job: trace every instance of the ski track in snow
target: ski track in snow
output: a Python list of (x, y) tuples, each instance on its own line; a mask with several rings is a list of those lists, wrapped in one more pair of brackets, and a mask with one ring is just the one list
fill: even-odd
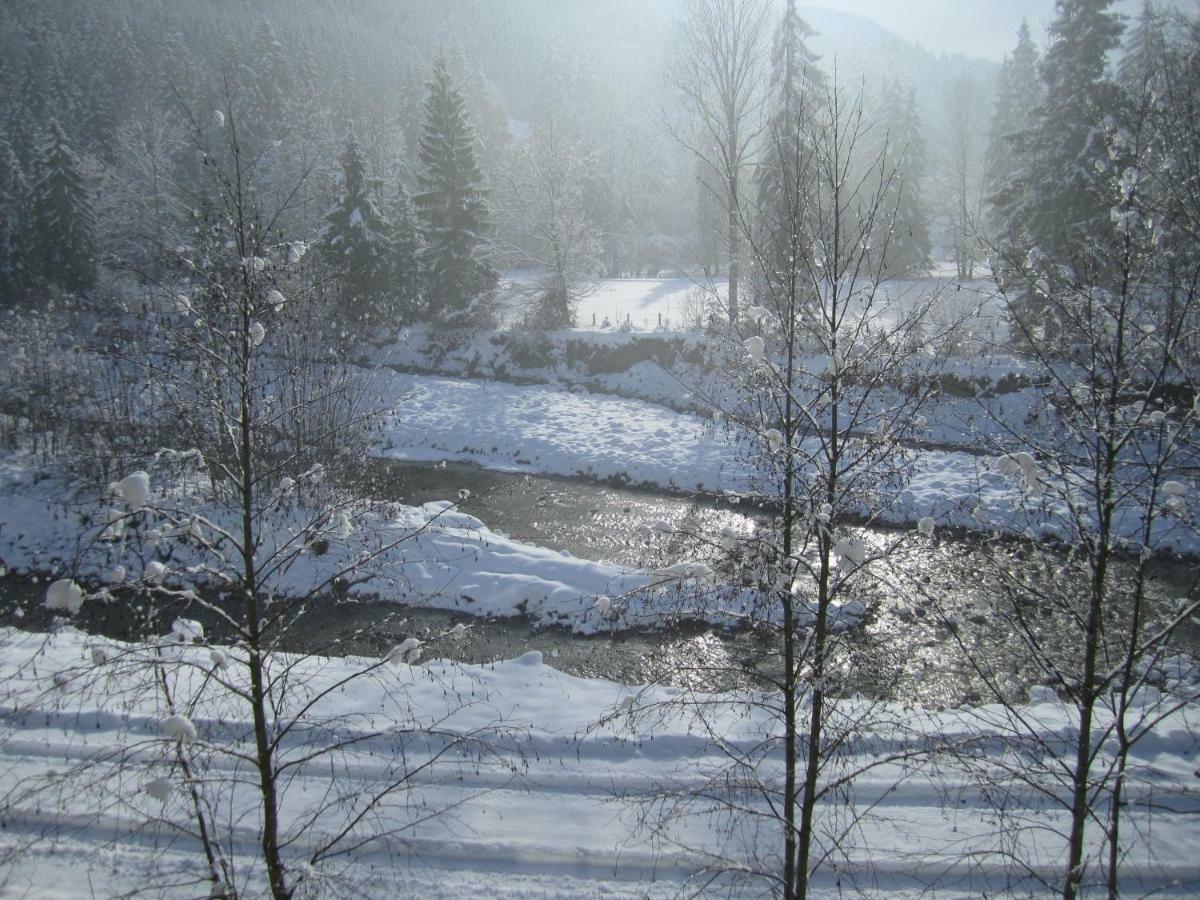
[[(654, 844), (636, 828), (640, 805), (654, 785), (694, 786), (725, 757), (678, 713), (648, 728), (616, 721), (595, 725), (633, 691), (617, 683), (565, 676), (532, 652), (512, 661), (460, 668), (443, 662), (392, 669), (316, 706), (313, 716), (346, 716), (338, 735), (432, 723), (457, 734), (488, 726), (499, 716), (518, 733), (495, 740), (496, 758), (481, 763), (448, 757), (415, 779), (400, 803), (382, 811), (374, 829), (423, 821), (393, 845), (368, 844), (350, 857), (345, 874), (372, 895), (467, 896), (650, 896), (676, 894), (712, 851), (745, 858), (737, 839), (705, 816), (675, 816), (664, 835), (688, 847)], [(162, 896), (193, 896), (203, 860), (195, 841), (162, 823), (185, 821), (186, 807), (169, 745), (154, 739), (162, 715), (151, 690), (132, 701), (128, 687), (151, 674), (98, 674), (103, 690), (86, 690), (88, 637), (68, 629), (55, 637), (0, 631), (9, 701), (0, 722), (0, 787), (7, 791), (49, 772), (90, 771), (88, 790), (46, 791), (8, 804), (0, 837), (0, 881), (11, 894), (67, 897), (114, 894), (138, 884), (154, 883)], [(938, 712), (884, 707), (895, 726), (868, 727), (851, 747), (850, 765), (877, 764), (854, 783), (854, 800), (865, 814), (838, 872), (817, 878), (816, 896), (836, 896), (847, 883), (887, 896), (915, 896), (935, 884), (951, 896), (1036, 886), (1004, 881), (1011, 872), (983, 855), (1006, 839), (970, 778), (950, 764), (891, 764), (879, 758), (931, 735), (989, 734), (998, 713), (993, 709)], [(1133, 751), (1126, 821), (1130, 852), (1123, 869), (1128, 888), (1162, 888), (1181, 896), (1200, 888), (1193, 849), (1200, 844), (1200, 798), (1189, 788), (1193, 710), (1174, 715)], [(1020, 838), (1021, 853), (1053, 882), (1061, 856), (1065, 809), (1035, 790), (1016, 785), (1005, 797), (1009, 821), (1030, 828)], [(365, 741), (338, 755), (338, 789), (347, 796), (366, 793), (391, 763), (386, 738)], [(296, 768), (286, 781), (281, 809), (286, 829), (333, 788), (327, 762)], [(311, 658), (294, 673), (294, 690), (314, 692), (373, 660)], [(713, 723), (730, 747), (750, 748), (764, 723), (734, 698)], [(258, 843), (250, 793), (239, 793), (227, 842), (242, 867), (248, 866)], [(250, 740), (250, 724), (229, 711), (219, 720), (201, 704), (195, 715), (200, 743)], [(1050, 747), (1069, 729), (1070, 715), (1055, 701), (1022, 709)], [(293, 860), (311, 850), (334, 818), (320, 818), (288, 847)], [(143, 785), (164, 775), (176, 784), (166, 805), (143, 794)], [(474, 688), (477, 703), (449, 712), (445, 690)], [(284, 760), (329, 738), (316, 732), (283, 748)], [(238, 764), (226, 757), (207, 774), (218, 782), (238, 773)], [(410, 767), (425, 763), (431, 750), (414, 740), (405, 752)], [(659, 704), (679, 694), (671, 688), (651, 688), (637, 702)], [(828, 825), (848, 807), (827, 801), (817, 818)], [(760, 852), (778, 838), (769, 829), (754, 836)], [(1004, 745), (996, 741), (979, 744), (999, 762)], [(74, 673), (71, 685), (54, 687), (54, 672)], [(769, 779), (780, 774), (777, 756), (762, 770)], [(177, 648), (177, 659), (208, 652)], [(50, 866), (60, 873), (52, 887), (45, 882)], [(182, 677), (194, 690), (200, 669)], [(430, 809), (449, 810), (445, 816), (424, 818)]]

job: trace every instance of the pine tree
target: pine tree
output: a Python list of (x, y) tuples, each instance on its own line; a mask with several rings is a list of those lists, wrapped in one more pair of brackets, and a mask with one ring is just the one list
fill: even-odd
[(390, 225), (378, 206), (378, 182), (368, 177), (365, 162), (358, 141), (351, 135), (340, 158), (341, 171), (338, 180), (336, 199), (328, 213), (319, 240), (319, 251), (326, 264), (340, 276), (345, 316), (355, 327), (388, 325), (385, 314), (390, 287), (393, 258)]
[(1004, 59), (999, 76), (996, 105), (990, 126), (985, 163), (985, 192), (988, 198), (988, 225), (995, 239), (1009, 245), (1016, 239), (1019, 223), (1011, 220), (1007, 214), (1014, 206), (1014, 194), (1019, 188), (1015, 180), (1027, 151), (1033, 117), (1042, 99), (1042, 86), (1039, 73), (1040, 60), (1027, 23), (1022, 20), (1014, 53)]
[(81, 11), (83, 49), (68, 70), (69, 82), (79, 86), (78, 121), (72, 123), (72, 135), (79, 150), (110, 163), (115, 162), (115, 141), (117, 132), (137, 103), (137, 93), (148, 81), (143, 78), (130, 76), (144, 65), (127, 20), (98, 5), (86, 5)]
[(295, 81), (287, 55), (267, 20), (260, 20), (246, 49), (247, 56), (242, 64), (241, 85), (245, 91), (240, 119), (243, 135), (251, 154), (261, 153), (270, 141), (281, 139), (288, 122), (295, 90)]
[(424, 295), (431, 315), (444, 322), (463, 323), (477, 300), (493, 288), (497, 277), (488, 257), (489, 246), (486, 237), (489, 221), (483, 178), (476, 159), (473, 130), (467, 117), (465, 99), (453, 81), (444, 53), (435, 60), (425, 105), (424, 123), (419, 145), (421, 171), (418, 177), (419, 192), (414, 197), (425, 247), (422, 253)]
[(25, 263), (23, 251), (24, 235), (21, 229), (25, 220), (25, 206), (27, 194), (27, 185), (15, 152), (7, 141), (0, 137), (0, 307), (11, 305), (15, 300), (20, 285)]
[(876, 218), (873, 244), (884, 252), (884, 273), (892, 276), (919, 273), (927, 270), (930, 264), (931, 246), (928, 215), (922, 193), (926, 161), (926, 153), (917, 110), (915, 92), (911, 85), (902, 87), (889, 80), (879, 98), (879, 125), (885, 143), (881, 149), (881, 171), (890, 175), (883, 194), (880, 215)]
[(1108, 11), (1113, 0), (1058, 0), (1056, 17), (1049, 30), (1050, 42), (1040, 71), (1046, 92), (1036, 111), (1027, 146), (1022, 148), (1021, 169), (1015, 177), (1014, 191), (1001, 211), (1009, 222), (1022, 222), (1031, 244), (1058, 259), (1076, 256), (1082, 251), (1102, 258), (1111, 239), (1110, 211), (1113, 203), (1107, 191), (1106, 156), (1098, 126), (1118, 109), (1117, 89), (1108, 77), (1108, 54), (1118, 46), (1123, 28), (1120, 16)]
[(81, 161), (69, 145), (64, 130), (55, 120), (49, 126), (50, 139), (44, 154), (40, 174), (33, 192), (30, 233), (31, 255), (41, 276), (65, 290), (77, 292), (90, 288), (95, 283), (96, 265), (96, 229), (91, 192), (84, 176)]

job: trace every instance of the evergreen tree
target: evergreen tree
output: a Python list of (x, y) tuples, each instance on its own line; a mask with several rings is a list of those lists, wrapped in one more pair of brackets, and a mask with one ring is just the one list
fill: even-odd
[(475, 155), (474, 133), (467, 116), (465, 101), (451, 75), (444, 53), (436, 58), (428, 88), (419, 152), (421, 170), (418, 179), (419, 192), (414, 197), (425, 247), (422, 253), (423, 292), (431, 315), (445, 322), (463, 322), (476, 301), (494, 287), (497, 275), (488, 258), (489, 245), (486, 236), (489, 219), (483, 180)]
[(46, 137), (43, 127), (53, 119), (62, 122), (76, 122), (69, 90), (59, 60), (63, 57), (55, 34), (47, 24), (35, 24), (26, 31), (26, 62), (20, 87), (19, 113), (15, 125), (14, 148), (25, 167), (32, 170), (40, 163), (39, 155)]
[(239, 126), (252, 154), (261, 153), (270, 141), (281, 139), (289, 121), (295, 89), (295, 80), (287, 55), (267, 20), (260, 20), (246, 49), (247, 57), (243, 62), (240, 89), (245, 91)]
[[(0, 122), (11, 123), (15, 122), (18, 114), (16, 91), (0, 91)], [(7, 85), (16, 85), (16, 77), (13, 69), (8, 60), (0, 55), (0, 84)]]
[(49, 126), (50, 137), (33, 194), (30, 231), (31, 255), (41, 276), (65, 290), (77, 292), (90, 288), (95, 283), (96, 229), (91, 192), (84, 176), (81, 161), (69, 145), (64, 130), (55, 120)]
[(393, 258), (390, 225), (378, 206), (378, 182), (368, 177), (362, 151), (356, 139), (350, 135), (340, 158), (341, 171), (338, 179), (336, 200), (325, 217), (325, 224), (319, 238), (319, 251), (327, 266), (340, 276), (345, 316), (355, 327), (388, 325), (386, 310), (391, 281)]
[(7, 141), (0, 137), (0, 307), (14, 303), (24, 268), (22, 225), (26, 221), (25, 206), (27, 194), (27, 185), (15, 152)]
[(928, 270), (932, 248), (927, 211), (923, 200), (922, 183), (925, 174), (926, 154), (913, 88), (888, 81), (878, 100), (880, 112), (878, 118), (884, 142), (881, 148), (881, 171), (888, 180), (883, 193), (872, 242), (884, 255), (883, 274), (895, 276), (922, 272)]
[(1050, 41), (1041, 69), (1045, 92), (1034, 117), (1034, 126), (1022, 148), (1020, 171), (1015, 175), (1013, 188), (1000, 210), (1006, 221), (1024, 226), (1031, 244), (1059, 259), (1074, 256), (1083, 250), (1103, 256), (1110, 241), (1112, 198), (1108, 195), (1107, 156), (1098, 125), (1118, 110), (1117, 88), (1108, 78), (1108, 54), (1118, 46), (1122, 30), (1121, 17), (1108, 11), (1113, 0), (1058, 0), (1056, 17), (1049, 30)]
[[(814, 174), (812, 167), (814, 123), (824, 102), (827, 88), (824, 72), (818, 66), (819, 58), (805, 42), (817, 33), (796, 13), (795, 0), (790, 0), (776, 35), (773, 49), (771, 87), (773, 107), (767, 127), (766, 144), (757, 173), (758, 213), (759, 218), (757, 243), (775, 271), (782, 272), (788, 268), (791, 248), (810, 244), (804, 235), (790, 235), (790, 228), (803, 224), (791, 213), (798, 198), (812, 195)], [(755, 292), (761, 293), (770, 287), (756, 283)]]
[(142, 60), (127, 20), (98, 5), (88, 4), (81, 10), (81, 39), (85, 47), (67, 71), (69, 83), (78, 85), (78, 121), (73, 123), (72, 136), (81, 151), (110, 163), (115, 162), (115, 142), (117, 131), (136, 105), (137, 93), (145, 79), (131, 76), (131, 66), (141, 68)]
[(1020, 169), (1020, 160), (1026, 156), (1033, 116), (1041, 101), (1042, 87), (1039, 72), (1040, 59), (1027, 23), (1022, 20), (1015, 49), (1003, 62), (998, 80), (996, 105), (990, 125), (985, 162), (985, 191), (988, 198), (988, 224), (996, 240), (1010, 245), (1016, 238), (1018, 222), (1010, 221), (1006, 214), (1014, 205), (1013, 192), (1018, 189), (1015, 178)]
[(1152, 0), (1143, 0), (1142, 7), (1125, 41), (1124, 52), (1118, 68), (1118, 79), (1121, 85), (1131, 92), (1139, 92), (1146, 88), (1160, 89), (1164, 61), (1168, 54), (1168, 43), (1166, 23), (1163, 15)]

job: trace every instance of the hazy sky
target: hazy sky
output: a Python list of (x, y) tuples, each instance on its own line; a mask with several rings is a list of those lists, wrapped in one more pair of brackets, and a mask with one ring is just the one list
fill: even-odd
[[(1028, 19), (1036, 39), (1040, 41), (1046, 26), (1053, 20), (1055, 0), (801, 0), (801, 5), (830, 8), (855, 13), (875, 21), (901, 36), (934, 51), (954, 51), (998, 61), (1015, 46), (1016, 33), (1022, 18)], [(1113, 9), (1132, 14), (1140, 10), (1141, 0), (1118, 0)], [(1194, 8), (1198, 0), (1184, 0)]]

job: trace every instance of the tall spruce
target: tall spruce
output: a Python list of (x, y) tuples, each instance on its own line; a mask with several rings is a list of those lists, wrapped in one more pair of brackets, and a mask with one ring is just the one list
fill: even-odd
[(67, 291), (77, 292), (88, 289), (95, 284), (97, 235), (92, 196), (79, 158), (69, 145), (65, 132), (56, 120), (49, 125), (49, 139), (33, 193), (30, 233), (31, 253), (40, 276)]
[(418, 191), (414, 197), (424, 245), (422, 256), (423, 293), (431, 316), (447, 324), (466, 324), (480, 299), (492, 290), (498, 278), (489, 258), (487, 193), (476, 156), (474, 131), (468, 118), (464, 96), (456, 84), (444, 53), (435, 59), (424, 110), (424, 121), (419, 143)]
[[(796, 12), (795, 0), (789, 0), (784, 16), (776, 33), (772, 56), (771, 107), (764, 148), (756, 175), (758, 225), (755, 239), (764, 262), (769, 262), (771, 272), (783, 272), (791, 266), (790, 255), (796, 247), (806, 248), (810, 242), (802, 235), (791, 235), (790, 228), (803, 226), (803, 218), (792, 214), (796, 197), (812, 195), (814, 175), (812, 168), (814, 123), (825, 100), (827, 86), (825, 76), (818, 64), (819, 59), (806, 42), (817, 33)], [(762, 283), (762, 272), (754, 272), (755, 294), (771, 289)], [(803, 179), (810, 184), (798, 184)]]
[(11, 145), (0, 136), (0, 308), (13, 304), (16, 300), (25, 266), (23, 225), (27, 221), (25, 211), (28, 187), (18, 159)]
[(990, 125), (985, 162), (985, 189), (988, 199), (987, 223), (994, 242), (1010, 245), (1017, 239), (1020, 223), (1010, 217), (1020, 188), (1017, 177), (1021, 170), (1021, 160), (1027, 156), (1034, 114), (1041, 102), (1043, 89), (1039, 71), (1040, 59), (1027, 22), (1021, 21), (1016, 47), (1003, 61), (998, 80), (996, 105)]
[(1041, 69), (1045, 92), (1036, 112), (1014, 191), (1004, 211), (1009, 222), (1020, 221), (1027, 230), (1028, 242), (1058, 259), (1077, 258), (1081, 253), (1102, 259), (1111, 243), (1111, 197), (1108, 190), (1107, 155), (1103, 145), (1101, 124), (1118, 110), (1118, 90), (1109, 77), (1108, 54), (1119, 45), (1123, 28), (1122, 17), (1109, 11), (1113, 0), (1057, 0), (1056, 17), (1049, 30), (1049, 43)]
[(1164, 63), (1170, 52), (1168, 41), (1166, 19), (1153, 0), (1143, 0), (1142, 6), (1125, 40), (1123, 53), (1118, 69), (1118, 80), (1125, 89), (1136, 93), (1148, 87), (1161, 92), (1163, 85)]
[(26, 59), (21, 83), (17, 89), (19, 114), (14, 124), (14, 148), (23, 163), (30, 171), (40, 164), (39, 156), (46, 136), (45, 126), (53, 119), (62, 122), (75, 122), (77, 105), (67, 84), (60, 61), (64, 55), (57, 33), (46, 22), (37, 22), (25, 30)]
[(319, 240), (319, 251), (326, 265), (339, 276), (343, 303), (342, 311), (347, 321), (356, 327), (379, 326), (387, 327), (390, 317), (387, 310), (393, 263), (391, 227), (378, 204), (379, 182), (368, 176), (361, 147), (354, 136), (349, 135), (340, 159), (336, 198), (326, 216)]
[(932, 246), (929, 229), (929, 218), (922, 194), (926, 162), (926, 155), (914, 88), (889, 80), (877, 100), (882, 143), (880, 151), (879, 171), (886, 176), (879, 215), (874, 218), (873, 243), (883, 254), (883, 271), (890, 276), (912, 275), (926, 271), (930, 264)]
[(239, 127), (252, 157), (265, 151), (272, 142), (283, 138), (289, 127), (293, 111), (295, 82), (291, 64), (285, 51), (268, 22), (262, 19), (257, 25), (252, 38), (247, 45), (240, 69), (240, 76), (244, 107), (241, 114)]

